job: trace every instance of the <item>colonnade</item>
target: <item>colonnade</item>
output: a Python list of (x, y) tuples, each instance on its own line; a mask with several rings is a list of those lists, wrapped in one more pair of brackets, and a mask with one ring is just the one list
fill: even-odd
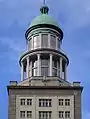
[[(24, 64), (23, 60), (22, 62), (21, 60), (21, 81), (25, 80), (24, 79), (28, 79), (31, 75), (32, 77), (32, 61), (30, 57), (31, 56), (27, 56), (26, 61), (28, 63)], [(66, 77), (67, 73), (66, 75), (67, 71), (67, 65), (65, 62), (64, 67), (64, 72), (62, 71), (63, 65), (62, 66), (63, 60), (63, 59), (61, 56), (59, 59), (59, 65), (61, 66), (58, 66), (60, 69), (59, 68), (60, 72), (57, 71), (57, 77), (58, 76), (60, 76), (60, 78), (64, 77), (64, 81), (65, 79), (66, 81)], [(36, 54), (37, 56), (37, 76), (41, 76), (41, 60), (40, 55), (42, 54)], [(47, 76), (54, 76), (52, 75), (53, 69), (53, 57), (54, 55), (53, 54), (49, 54), (49, 59), (50, 57), (49, 62), (49, 75)], [(26, 66), (26, 78), (24, 76), (25, 71), (24, 70), (24, 65), (27, 65)], [(62, 77), (62, 73), (64, 73), (64, 76), (63, 75)], [(58, 75), (58, 73), (59, 73), (61, 74)]]

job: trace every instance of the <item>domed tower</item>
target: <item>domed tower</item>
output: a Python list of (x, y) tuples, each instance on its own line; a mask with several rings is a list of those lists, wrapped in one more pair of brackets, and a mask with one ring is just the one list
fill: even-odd
[(81, 95), (83, 87), (82, 86), (81, 87), (79, 82), (75, 82), (71, 83), (66, 80), (67, 76), (67, 68), (69, 61), (65, 53), (61, 51), (61, 46), (63, 37), (63, 33), (58, 24), (53, 18), (48, 15), (49, 8), (44, 4), (40, 9), (41, 14), (34, 19), (31, 23), (25, 34), (27, 46), (27, 51), (20, 57), (21, 75), (21, 80), (18, 84), (17, 81), (10, 81), (10, 85), (8, 87), (7, 85), (9, 101), (8, 114), (8, 119), (59, 119), (81, 119)]
[(62, 52), (61, 47), (63, 37), (63, 33), (58, 24), (52, 17), (48, 15), (49, 8), (45, 5), (43, 5), (40, 9), (41, 14), (34, 19), (31, 23), (31, 24), (27, 30), (25, 34), (27, 46), (28, 50), (22, 55), (20, 59), (21, 71), (21, 81), (28, 80), (29, 80), (29, 82), (35, 79), (42, 79), (43, 81), (43, 77), (46, 79), (56, 80), (60, 80), (65, 81), (66, 79), (66, 72), (69, 60), (68, 59), (66, 55)]

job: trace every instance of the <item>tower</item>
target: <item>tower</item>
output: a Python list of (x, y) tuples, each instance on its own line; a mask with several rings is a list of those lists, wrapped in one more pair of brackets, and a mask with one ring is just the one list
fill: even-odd
[(49, 8), (44, 4), (40, 9), (40, 16), (37, 16), (31, 23), (25, 34), (26, 39), (27, 51), (20, 56), (20, 61), (19, 61), (21, 69), (21, 80), (18, 84), (17, 81), (10, 81), (10, 85), (8, 87), (7, 85), (9, 101), (8, 114), (8, 119), (60, 119), (81, 119), (81, 93), (83, 88), (84, 87), (80, 86), (80, 82), (75, 82), (71, 83), (67, 81), (67, 67), (69, 63), (69, 60), (65, 53), (61, 50), (61, 46), (63, 37), (63, 33), (58, 24), (52, 17), (48, 15)]

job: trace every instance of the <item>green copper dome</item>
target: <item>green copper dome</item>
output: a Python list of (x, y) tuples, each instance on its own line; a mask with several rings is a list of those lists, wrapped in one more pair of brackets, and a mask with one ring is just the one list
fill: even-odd
[(47, 6), (43, 6), (42, 8), (41, 6), (40, 12), (41, 10), (41, 15), (36, 17), (31, 23), (30, 27), (35, 26), (41, 24), (48, 24), (53, 25), (59, 27), (58, 23), (50, 16), (49, 17), (48, 12), (49, 8)]

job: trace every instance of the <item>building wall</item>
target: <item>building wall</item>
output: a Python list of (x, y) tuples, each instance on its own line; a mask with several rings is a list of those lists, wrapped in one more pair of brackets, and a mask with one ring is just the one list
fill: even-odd
[[(39, 112), (40, 111), (52, 111), (52, 119), (59, 119), (59, 111), (65, 111), (63, 112), (67, 111), (70, 111), (71, 115), (71, 118), (74, 119), (74, 97), (73, 95), (69, 96), (70, 95), (64, 96), (48, 96), (42, 95), (43, 96), (34, 95), (32, 96), (28, 95), (26, 96), (22, 95), (24, 96), (17, 95), (16, 98), (16, 119), (20, 119), (20, 111), (23, 111), (27, 112), (28, 111), (32, 111), (32, 119), (38, 119), (39, 117), (38, 118)], [(52, 99), (52, 106), (50, 107), (39, 107), (39, 99)], [(60, 99), (64, 99), (64, 101), (65, 103), (65, 99), (70, 99), (70, 106), (64, 106), (66, 105), (62, 106), (59, 106), (58, 100)], [(30, 99), (32, 99), (32, 104), (31, 106), (27, 105), (22, 106), (21, 104), (20, 106), (20, 99), (27, 99), (25, 100)], [(24, 118), (26, 119), (28, 117)]]
[[(71, 111), (71, 115), (72, 119), (81, 119), (81, 91), (79, 90), (75, 90), (71, 89), (73, 90), (57, 89), (59, 90), (51, 89), (25, 89), (21, 88), (23, 89), (10, 89), (9, 92), (9, 111), (8, 115), (9, 119), (20, 119), (19, 116), (20, 115), (19, 112), (21, 110), (27, 110), (25, 111), (31, 110), (33, 111), (32, 118), (33, 119), (38, 119), (38, 111), (43, 110), (48, 110), (52, 111), (52, 116), (53, 118), (51, 119), (57, 118), (55, 119), (59, 119), (58, 116), (57, 111), (62, 110), (68, 110), (66, 111), (70, 110)], [(38, 99), (40, 98), (44, 98), (42, 97), (47, 98), (52, 98), (52, 107), (38, 107)], [(62, 107), (58, 106), (58, 99), (62, 97), (63, 98), (70, 98), (71, 100), (71, 106), (69, 107), (64, 106)], [(20, 98), (23, 98), (21, 97), (25, 98), (30, 97), (28, 98), (32, 98), (33, 102), (33, 105), (28, 107), (29, 106), (20, 106)]]

